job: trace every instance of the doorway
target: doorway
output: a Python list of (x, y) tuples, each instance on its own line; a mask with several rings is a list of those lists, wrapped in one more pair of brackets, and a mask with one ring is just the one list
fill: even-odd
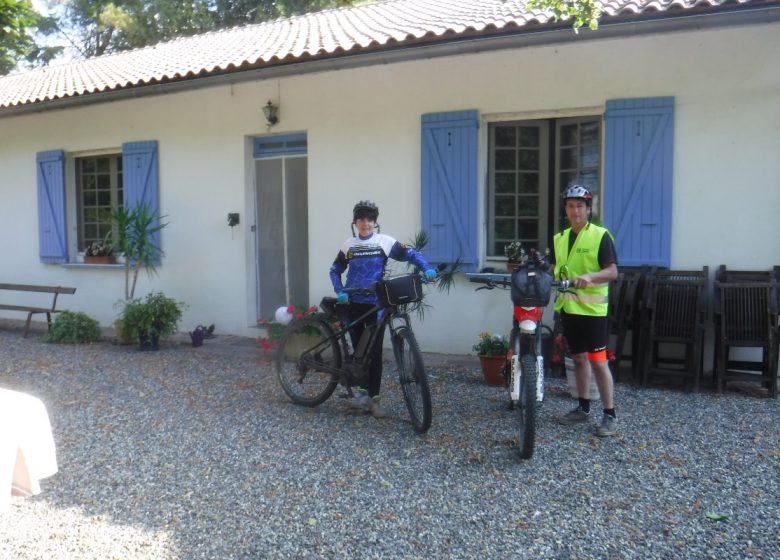
[(257, 285), (258, 317), (272, 319), (277, 308), (291, 304), (307, 304), (309, 296), (308, 203), (306, 134), (260, 137), (254, 140), (256, 209)]

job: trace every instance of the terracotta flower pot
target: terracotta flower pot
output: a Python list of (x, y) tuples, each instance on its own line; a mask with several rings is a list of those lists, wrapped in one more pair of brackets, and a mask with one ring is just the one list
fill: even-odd
[(506, 266), (507, 272), (511, 274), (515, 270), (517, 269), (520, 263), (516, 261), (507, 261)]
[(84, 263), (89, 264), (114, 264), (116, 260), (114, 255), (97, 256), (89, 255), (84, 255)]
[(506, 362), (505, 356), (494, 356), (480, 355), (479, 357), (482, 371), (485, 381), (487, 384), (495, 386), (502, 386), (506, 384), (503, 374), (503, 370)]

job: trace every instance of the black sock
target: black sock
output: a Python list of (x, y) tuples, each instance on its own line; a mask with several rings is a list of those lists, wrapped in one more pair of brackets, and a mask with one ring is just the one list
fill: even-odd
[(616, 416), (615, 409), (613, 408), (609, 409), (603, 409), (604, 416), (605, 415), (613, 417), (611, 418), (616, 418)]
[(588, 413), (590, 412), (590, 400), (588, 399), (579, 398), (579, 405), (583, 412)]

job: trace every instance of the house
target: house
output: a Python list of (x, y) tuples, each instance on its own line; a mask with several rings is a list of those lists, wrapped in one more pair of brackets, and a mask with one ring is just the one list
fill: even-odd
[[(728, 267), (760, 269), (780, 263), (776, 229), (780, 194), (780, 0), (605, 1), (599, 29), (574, 32), (571, 26), (513, 0), (388, 0), (179, 39), (141, 49), (0, 77), (0, 226), (4, 281), (78, 286), (68, 305), (111, 324), (124, 289), (121, 267), (84, 265), (84, 245), (101, 234), (101, 218), (114, 204), (150, 201), (171, 223), (160, 235), (165, 254), (154, 278), (142, 278), (137, 294), (159, 290), (188, 304), (182, 329), (213, 322), (219, 333), (251, 335), (257, 321), (285, 303), (315, 303), (332, 292), (327, 271), (341, 243), (350, 233), (351, 207), (366, 197), (379, 203), (381, 230), (406, 242), (423, 229), (431, 236), (426, 253), (434, 262), (462, 258), (466, 271), (503, 264), (503, 244), (518, 237), (528, 246), (544, 247), (561, 223), (560, 193), (572, 179), (587, 183), (596, 193), (595, 215), (614, 231), (622, 264), (654, 264), (679, 268)], [(508, 293), (478, 292), (461, 277), (448, 295), (433, 291), (428, 300), (432, 307), (416, 330), (423, 350), (467, 354), (478, 331), (508, 332), (510, 315)], [(268, 125), (263, 110), (269, 103), (278, 109), (278, 121)]]

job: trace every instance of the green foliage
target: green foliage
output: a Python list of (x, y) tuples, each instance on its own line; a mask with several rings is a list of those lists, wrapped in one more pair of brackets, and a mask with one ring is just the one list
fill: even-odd
[(33, 38), (35, 32), (47, 34), (54, 28), (53, 19), (44, 17), (34, 10), (30, 0), (0, 0), (0, 75), (6, 74), (14, 68), (21, 59), (30, 62), (40, 61), (44, 63), (49, 61), (62, 49), (58, 47), (52, 48), (40, 47)]
[(527, 4), (528, 8), (546, 11), (552, 11), (556, 21), (564, 21), (572, 19), (572, 27), (576, 31), (585, 24), (592, 30), (598, 29), (598, 20), (601, 15), (601, 11), (598, 4), (595, 0), (529, 0)]
[(102, 335), (98, 321), (94, 319), (82, 312), (63, 311), (57, 315), (52, 324), (51, 331), (47, 334), (45, 338), (47, 342), (72, 344), (81, 343), (90, 343), (100, 340)]
[(472, 348), (478, 355), (487, 356), (505, 356), (509, 349), (509, 342), (507, 336), (495, 335), (488, 332), (481, 332), (478, 336), (477, 342)]
[[(117, 207), (112, 210), (111, 217), (112, 223), (117, 233), (117, 239), (113, 249), (124, 254), (125, 278), (125, 300), (133, 300), (138, 274), (142, 268), (146, 270), (150, 277), (156, 274), (156, 264), (163, 253), (160, 247), (155, 244), (154, 237), (157, 233), (167, 226), (168, 222), (161, 222), (166, 217), (153, 212), (147, 203), (129, 210), (124, 207)], [(132, 284), (130, 280), (132, 275)]]
[(137, 342), (142, 335), (164, 338), (174, 333), (185, 308), (186, 304), (167, 297), (161, 292), (151, 292), (143, 299), (133, 299), (123, 303), (119, 321), (121, 329), (125, 336), (131, 336)]

